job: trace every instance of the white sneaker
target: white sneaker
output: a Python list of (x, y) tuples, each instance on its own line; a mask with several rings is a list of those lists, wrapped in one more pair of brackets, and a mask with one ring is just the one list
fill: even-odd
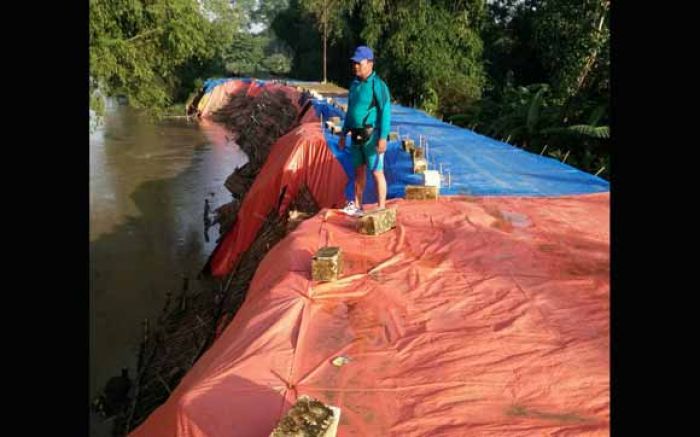
[(343, 209), (341, 209), (342, 212), (349, 216), (357, 217), (363, 215), (363, 211), (356, 206), (354, 202), (355, 201), (349, 201)]

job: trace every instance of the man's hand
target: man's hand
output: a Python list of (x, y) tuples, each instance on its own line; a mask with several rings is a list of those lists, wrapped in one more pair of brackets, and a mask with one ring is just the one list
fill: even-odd
[(341, 135), (340, 139), (338, 144), (341, 151), (343, 151), (345, 147), (346, 135)]
[(377, 148), (376, 148), (378, 153), (383, 153), (386, 151), (387, 147), (387, 142), (386, 138), (383, 138), (378, 140)]

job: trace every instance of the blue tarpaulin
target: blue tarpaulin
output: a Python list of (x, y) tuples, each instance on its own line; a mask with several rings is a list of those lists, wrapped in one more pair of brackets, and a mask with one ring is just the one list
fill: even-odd
[[(481, 196), (511, 195), (516, 196), (557, 196), (594, 193), (609, 191), (609, 183), (605, 180), (572, 167), (557, 160), (531, 153), (508, 144), (438, 120), (421, 111), (399, 105), (392, 105), (392, 131), (398, 131), (402, 138), (408, 136), (418, 144), (421, 134), (427, 142), (429, 168), (437, 170), (442, 166), (443, 174), (450, 174), (451, 183), (448, 188), (444, 182), (440, 191), (442, 195), (459, 194)], [(403, 197), (406, 184), (422, 184), (422, 175), (413, 174), (411, 155), (401, 149), (401, 140), (388, 141), (385, 159), (385, 173), (387, 180), (389, 198)], [(338, 138), (325, 129), (325, 137), (334, 154), (350, 177), (354, 179), (350, 155), (347, 149), (341, 152), (338, 147)], [(325, 101), (313, 100), (315, 110), (324, 120), (331, 116), (344, 116), (343, 112)], [(373, 179), (369, 175), (364, 197), (366, 203), (377, 202)], [(348, 199), (353, 196), (352, 180), (345, 191)], [(337, 103), (348, 103), (346, 98), (334, 98)]]

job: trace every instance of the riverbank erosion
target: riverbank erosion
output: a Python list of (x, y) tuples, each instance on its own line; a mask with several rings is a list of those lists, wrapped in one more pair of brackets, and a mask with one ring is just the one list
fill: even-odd
[[(207, 297), (211, 309), (204, 324), (209, 335), (180, 359), (162, 354), (172, 343), (164, 339), (151, 349), (161, 364), (140, 371), (140, 385), (160, 394), (148, 405), (137, 396), (127, 427), (136, 436), (268, 435), (299, 396), (308, 395), (341, 409), (340, 435), (423, 435), (446, 434), (521, 435), (529, 433), (605, 435), (609, 434), (609, 194), (600, 180), (542, 159), (412, 113), (410, 108), (397, 108), (396, 126), (404, 133), (431, 137), (430, 155), (452, 165), (451, 184), (437, 200), (405, 200), (402, 187), (423, 178), (407, 168), (408, 156), (396, 138), (389, 142), (386, 166), (390, 208), (397, 208), (395, 229), (373, 237), (357, 233), (357, 219), (339, 214), (350, 180), (347, 153), (337, 149), (337, 139), (320, 121), (344, 115), (337, 104), (280, 84), (226, 81), (213, 86), (200, 113), (203, 123), (226, 125), (222, 132), (251, 131), (236, 138), (253, 159), (226, 183), (237, 198), (218, 214), (228, 224), (204, 271), (219, 280), (220, 290)], [(257, 98), (276, 89), (287, 97), (297, 114), (286, 129), (259, 122), (267, 105), (249, 105)], [(311, 280), (312, 256), (326, 245), (343, 248), (343, 275), (331, 283)], [(247, 150), (263, 131), (283, 132), (268, 148), (257, 143), (258, 157)], [(480, 146), (488, 157), (505, 156), (509, 159), (494, 164), (473, 153)], [(177, 322), (172, 329), (186, 335), (193, 330), (190, 322)], [(240, 106), (227, 117), (214, 119), (227, 104)], [(464, 195), (471, 188), (487, 195)], [(481, 171), (468, 176), (469, 164)], [(461, 134), (472, 142), (459, 145)]]

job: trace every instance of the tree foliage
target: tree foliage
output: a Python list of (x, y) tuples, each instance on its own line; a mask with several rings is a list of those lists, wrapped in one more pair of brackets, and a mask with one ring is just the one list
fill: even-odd
[(142, 0), (138, 1), (122, 0), (90, 0), (89, 45), (91, 75), (107, 95), (124, 95), (134, 107), (162, 108), (176, 100), (188, 88), (199, 73), (204, 74), (221, 63), (224, 50), (230, 45), (235, 30), (242, 20), (240, 10), (225, 0)]
[(604, 58), (606, 47), (609, 43), (609, 29), (607, 25), (609, 18), (609, 0), (572, 0), (562, 1), (544, 0), (538, 10), (534, 21), (535, 37), (541, 58), (557, 94), (563, 98), (571, 98), (584, 88), (589, 77), (600, 72), (600, 67), (607, 68), (608, 64)]
[(303, 10), (298, 0), (289, 0), (289, 5), (287, 9), (280, 11), (272, 21), (271, 28), (275, 35), (288, 46), (293, 54), (292, 58), (290, 75), (301, 80), (318, 80), (320, 76), (320, 66), (322, 61), (321, 48), (319, 42), (321, 37), (316, 28), (313, 17)]
[(226, 64), (225, 68), (228, 74), (240, 76), (247, 76), (256, 75), (261, 69), (261, 64), (265, 56), (265, 47), (268, 42), (268, 38), (263, 35), (254, 35), (244, 32), (239, 32), (234, 37), (233, 42), (225, 52), (224, 57)]
[(606, 178), (610, 170), (609, 83), (609, 2), (605, 0), (495, 0), (488, 5), (488, 18), (482, 30), (487, 77), (483, 98), (476, 107), (467, 108), (451, 118), (453, 122), (480, 130), (488, 135), (520, 145), (534, 152), (540, 152), (591, 172), (599, 172)]
[[(325, 8), (330, 7), (327, 19), (329, 24), (328, 76), (331, 81), (346, 85), (351, 79), (349, 58), (355, 46), (365, 43), (374, 49), (376, 58), (375, 67), (390, 85), (393, 97), (401, 102), (420, 106), (434, 113), (455, 111), (464, 102), (472, 103), (479, 98), (484, 82), (484, 71), (480, 57), (482, 48), (478, 30), (485, 18), (485, 2), (481, 0), (456, 1), (374, 0), (363, 1), (291, 0), (288, 9), (278, 14), (273, 23), (274, 31), (293, 48), (294, 57), (290, 75), (305, 79), (319, 79), (322, 59), (322, 37)], [(313, 26), (314, 32), (307, 32)]]
[(372, 0), (362, 4), (361, 13), (364, 26), (360, 37), (375, 48), (378, 55), (377, 68), (391, 86), (393, 97), (406, 104), (416, 105), (436, 114), (448, 114), (456, 112), (461, 108), (472, 104), (480, 98), (485, 78), (481, 57), (483, 48), (479, 30), (484, 18), (484, 2), (480, 0), (450, 2), (440, 1)]
[[(90, 0), (90, 41), (91, 93), (98, 89), (105, 95), (125, 94), (134, 106), (159, 107), (180, 99), (205, 77), (225, 74), (249, 76), (284, 75), (304, 80), (320, 80), (324, 70), (324, 40), (327, 46), (327, 78), (345, 86), (353, 78), (348, 59), (356, 45), (369, 45), (376, 52), (375, 68), (388, 83), (394, 100), (421, 108), (433, 114), (555, 158), (567, 157), (567, 162), (590, 171), (609, 170), (610, 131), (609, 126), (610, 61), (609, 0), (317, 0), (276, 0), (261, 2), (254, 0)], [(265, 30), (253, 35), (250, 28), (261, 25)]]
[(337, 38), (341, 36), (347, 21), (347, 14), (351, 13), (354, 7), (357, 3), (357, 0), (300, 0), (299, 4), (303, 11), (312, 17), (316, 27), (321, 36), (322, 50), (322, 78), (323, 82), (327, 82), (327, 46), (329, 42), (334, 42)]

